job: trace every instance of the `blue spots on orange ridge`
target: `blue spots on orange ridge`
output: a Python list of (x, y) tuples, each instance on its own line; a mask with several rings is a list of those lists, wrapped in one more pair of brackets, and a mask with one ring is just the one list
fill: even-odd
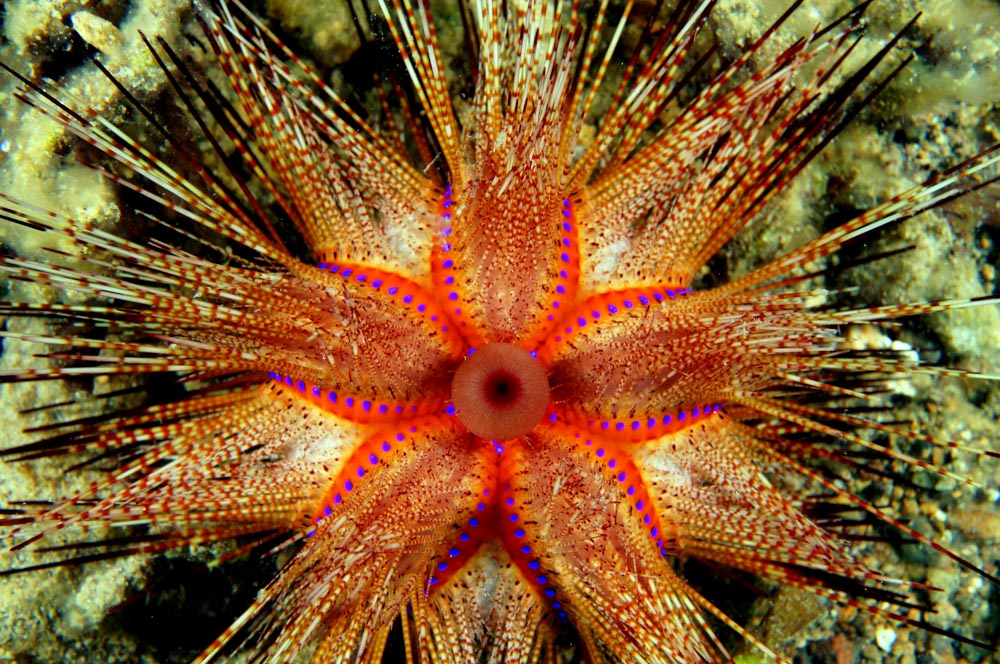
[(561, 439), (574, 441), (578, 450), (587, 456), (590, 460), (610, 482), (619, 486), (623, 497), (632, 507), (634, 516), (648, 535), (662, 555), (667, 555), (662, 525), (647, 491), (645, 482), (627, 450), (619, 446), (621, 441), (592, 435), (562, 424), (560, 428)]
[(421, 416), (441, 411), (444, 406), (443, 396), (435, 399), (430, 398), (406, 402), (396, 401), (383, 401), (361, 398), (342, 391), (327, 389), (308, 382), (275, 372), (269, 372), (269, 376), (276, 385), (292, 390), (300, 397), (323, 410), (353, 422), (361, 424), (395, 421), (401, 417)]
[(682, 408), (639, 419), (588, 419), (573, 413), (566, 413), (566, 420), (576, 426), (599, 433), (602, 437), (618, 441), (637, 443), (656, 439), (666, 435), (677, 433), (696, 424), (703, 419), (722, 410), (721, 404), (709, 404), (687, 408)]
[(577, 334), (593, 323), (605, 317), (611, 318), (689, 295), (691, 291), (686, 288), (647, 287), (612, 292), (593, 297), (582, 303), (563, 320), (558, 331), (551, 338), (547, 346), (553, 347), (571, 340)]
[(349, 282), (353, 282), (353, 286), (365, 286), (372, 291), (389, 296), (396, 305), (403, 305), (403, 311), (408, 309), (417, 314), (433, 328), (450, 337), (455, 334), (450, 329), (451, 322), (448, 317), (442, 315), (432, 297), (427, 294), (425, 290), (415, 283), (396, 275), (365, 266), (325, 262), (318, 265), (319, 269)]

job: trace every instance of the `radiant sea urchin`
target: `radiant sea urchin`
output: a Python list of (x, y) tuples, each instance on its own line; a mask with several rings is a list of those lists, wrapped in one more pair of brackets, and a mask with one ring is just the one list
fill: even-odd
[[(684, 289), (683, 285), (678, 286), (678, 285), (671, 282), (667, 285), (675, 287), (671, 289), (654, 290), (649, 293), (644, 295), (640, 293), (635, 294), (635, 300), (627, 294), (621, 297), (621, 302), (614, 298), (613, 299), (599, 303), (605, 308), (598, 312), (605, 316), (613, 316), (618, 315), (618, 310), (628, 307), (628, 304), (640, 304), (645, 307), (651, 306), (648, 304), (637, 299), (640, 297), (645, 297), (651, 300), (656, 298), (652, 297), (657, 294), (663, 297), (668, 297), (673, 298), (675, 294), (679, 294), (678, 289)], [(560, 377), (560, 380), (556, 382), (556, 387), (560, 387), (565, 390), (567, 385), (573, 385), (574, 376), (573, 372), (560, 371), (558, 362), (557, 362), (550, 357), (547, 361), (556, 362), (555, 364), (548, 365), (555, 368), (554, 373)], [(625, 420), (621, 418), (611, 417), (608, 421), (613, 428), (624, 427), (632, 427), (637, 420)], [(689, 406), (680, 410), (675, 409), (670, 411), (672, 417), (679, 419), (682, 417), (694, 416), (694, 410)], [(506, 326), (509, 327), (507, 321), (500, 320), (497, 324), (501, 330)], [(582, 390), (581, 394), (586, 394), (588, 386), (581, 384), (577, 389)], [(283, 380), (289, 379), (295, 381), (291, 377), (291, 371), (287, 374), (283, 374), (282, 377)], [(550, 350), (549, 355), (553, 357), (560, 352), (565, 352), (557, 350)], [(323, 386), (322, 392), (324, 397), (327, 397), (330, 391)], [(699, 410), (698, 415), (701, 415), (701, 409), (705, 406), (703, 405), (693, 406)], [(988, 559), (980, 563), (985, 566), (992, 564)], [(585, 321), (592, 326), (596, 325), (592, 320)], [(447, 278), (444, 273), (438, 272), (442, 275), (442, 280)], [(771, 435), (782, 435), (776, 431), (771, 433)], [(575, 617), (578, 621), (582, 619), (580, 615), (576, 615)], [(558, 582), (554, 582), (557, 588), (561, 589)], [(611, 635), (605, 635), (604, 639), (598, 639), (603, 640), (607, 638), (611, 638)], [(592, 316), (594, 312), (587, 312), (587, 316)], [(860, 389), (858, 385), (854, 385), (853, 389)], [(26, 513), (30, 514), (32, 510), (28, 509)], [(591, 652), (591, 656), (596, 656), (596, 653)], [(578, 335), (578, 337), (582, 338), (586, 335)], [(321, 387), (318, 383), (315, 388), (319, 388)], [(528, 560), (526, 564), (530, 564), (532, 561)], [(665, 419), (667, 415), (662, 415), (663, 419)], [(578, 628), (582, 627), (582, 625), (577, 624)], [(584, 323), (580, 323), (579, 326), (582, 327)], [(594, 384), (596, 383), (591, 383), (591, 388)], [(716, 405), (712, 405), (713, 410)], [(614, 369), (613, 365), (609, 368)], [(585, 421), (581, 426), (586, 424)], [(810, 378), (810, 380), (814, 380), (814, 378)], [(623, 377), (628, 379), (628, 376)], [(599, 325), (596, 326), (600, 329)], [(891, 300), (893, 298), (887, 298)], [(384, 402), (382, 405), (386, 405)], [(376, 409), (378, 406), (376, 403)]]

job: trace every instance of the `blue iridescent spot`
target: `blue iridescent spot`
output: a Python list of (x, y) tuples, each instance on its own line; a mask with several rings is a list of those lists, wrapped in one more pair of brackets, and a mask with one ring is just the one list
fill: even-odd
[(345, 405), (350, 408), (353, 408), (355, 400), (351, 397), (349, 397), (345, 399)]
[(342, 498), (340, 494), (338, 492), (334, 497), (334, 503), (338, 504), (342, 502)]
[(559, 275), (562, 279), (567, 279), (568, 277), (568, 273), (564, 270), (560, 270)]
[(617, 463), (615, 459), (610, 459), (608, 463), (608, 467), (612, 469), (616, 467)]
[(459, 549), (455, 548), (450, 548), (448, 553), (450, 557), (455, 557), (459, 555), (461, 553)]
[(537, 569), (540, 567), (540, 563), (538, 561), (534, 560), (528, 562), (528, 567), (531, 569)]
[(372, 465), (376, 465), (380, 462), (379, 461), (378, 457), (373, 453), (371, 453), (369, 457), (369, 460)]
[(551, 589), (552, 588), (548, 588), (544, 590), (544, 594), (548, 597), (555, 597), (556, 593), (555, 590)]
[(346, 278), (350, 276), (353, 272), (353, 270), (349, 269), (344, 269), (341, 273), (342, 276)]
[(627, 490), (627, 495), (631, 496), (634, 495), (635, 491), (635, 487), (633, 486), (629, 486)]
[(382, 280), (377, 279), (372, 282), (371, 285), (374, 289), (378, 289), (382, 286), (383, 282)]
[(618, 308), (614, 305), (613, 304), (609, 304), (608, 306), (608, 310), (610, 314), (615, 314), (618, 312)]
[(366, 400), (362, 402), (362, 408), (365, 412), (370, 411), (372, 405), (371, 402)]
[(525, 545), (521, 547), (521, 553), (527, 555), (531, 553), (531, 549), (529, 545)]
[(641, 304), (646, 305), (650, 304), (649, 303), (649, 298), (644, 295), (641, 295), (637, 297)]
[(460, 535), (460, 541), (464, 542), (468, 542), (470, 540), (470, 536), (468, 534), (464, 533)]
[(305, 391), (306, 386), (304, 382), (304, 381), (298, 381), (297, 383), (297, 387), (299, 391)]
[(665, 415), (663, 418), (663, 425), (667, 425), (672, 421), (672, 417), (669, 415)]
[(447, 259), (442, 263), (442, 267), (448, 269), (452, 268), (454, 264), (453, 260), (451, 259)]
[(556, 292), (561, 294), (565, 294), (566, 290), (564, 286), (560, 284), (556, 286)]
[(631, 300), (625, 300), (623, 303), (626, 309), (630, 309), (634, 306)]
[(560, 259), (564, 262), (568, 263), (570, 262), (570, 258), (568, 254), (564, 253), (560, 254)]
[(412, 294), (406, 294), (402, 299), (403, 302), (408, 304), (412, 302), (413, 298)]
[(587, 320), (581, 317), (576, 320), (580, 328), (585, 327), (587, 324)]
[(365, 471), (363, 467), (358, 467), (356, 472), (358, 477), (362, 479), (365, 475)]
[(523, 538), (525, 536), (525, 532), (524, 530), (519, 528), (514, 533), (515, 537), (519, 538)]
[(391, 451), (391, 446), (387, 441), (383, 441), (382, 446), (382, 450), (387, 453)]
[(447, 563), (442, 562), (438, 564), (437, 569), (440, 571), (446, 570), (448, 566)]
[(449, 300), (455, 301), (459, 297), (457, 292), (450, 292), (448, 296)]
[(315, 397), (319, 397), (321, 393), (321, 391), (319, 387), (318, 386), (314, 386), (311, 391), (313, 396)]
[(683, 410), (678, 413), (678, 421), (681, 422), (685, 420), (686, 418), (686, 414)]
[(562, 226), (564, 231), (569, 233), (572, 229), (571, 225), (567, 222), (564, 222)]
[(395, 295), (398, 291), (398, 287), (394, 286), (391, 286), (388, 290), (387, 292), (391, 295)]
[(328, 396), (328, 400), (332, 403), (336, 403), (337, 401), (337, 394), (334, 392), (330, 392)]
[(569, 239), (567, 238), (563, 238), (562, 243), (564, 246), (569, 247), (571, 243)]
[(359, 274), (355, 279), (359, 282), (365, 282), (367, 279), (367, 275), (363, 274)]
[(643, 500), (639, 499), (641, 500), (637, 501), (636, 507), (638, 511), (642, 511), (644, 508), (644, 504)]
[(469, 524), (472, 527), (476, 527), (479, 525), (479, 521), (475, 518), (471, 518)]
[(353, 490), (353, 483), (349, 480), (348, 479), (345, 483), (345, 489), (349, 492)]
[(616, 422), (616, 427), (615, 427), (617, 431), (621, 431), (624, 430), (625, 426), (624, 422), (618, 421), (620, 422)]

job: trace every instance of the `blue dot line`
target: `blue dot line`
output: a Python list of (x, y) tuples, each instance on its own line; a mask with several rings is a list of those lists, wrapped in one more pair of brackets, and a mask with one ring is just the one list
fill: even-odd
[(406, 412), (416, 415), (419, 411), (417, 405), (404, 406), (400, 404), (381, 403), (368, 400), (359, 400), (352, 397), (344, 397), (342, 400), (336, 391), (324, 391), (318, 386), (310, 384), (276, 372), (268, 372), (268, 376), (275, 382), (289, 387), (293, 387), (303, 394), (308, 392), (313, 397), (320, 400), (324, 398), (331, 404), (341, 404), (348, 409), (353, 411), (357, 410), (365, 414), (376, 412), (382, 415), (387, 415), (390, 411), (397, 415)]
[[(349, 268), (325, 262), (318, 264), (318, 267), (330, 273), (346, 279), (362, 268)], [(374, 279), (369, 281), (370, 274), (360, 272), (355, 275), (355, 282), (381, 292), (385, 284), (383, 279)], [(418, 292), (403, 292), (401, 299), (402, 304), (410, 306), (417, 301), (416, 307), (417, 313), (424, 313), (427, 308), (427, 304), (418, 300), (416, 296)], [(397, 286), (390, 286), (383, 291), (394, 297), (400, 295), (403, 289)], [(447, 326), (440, 325), (441, 332), (447, 332)], [(432, 320), (436, 321), (436, 316)]]
[[(626, 299), (616, 303), (609, 303), (604, 307), (607, 315), (613, 316), (621, 312), (621, 307), (629, 311), (639, 305), (647, 307), (653, 304), (663, 302), (665, 298), (674, 299), (679, 296), (687, 295), (691, 293), (690, 289), (683, 288), (652, 291), (651, 296), (644, 294), (637, 295), (634, 299)], [(587, 321), (585, 317), (578, 317), (576, 328), (569, 324), (565, 329), (566, 334), (572, 334), (580, 329), (586, 327)], [(589, 315), (592, 320), (599, 320), (603, 314), (595, 308), (591, 310)], [(562, 293), (558, 285), (555, 292)], [(558, 301), (552, 305), (558, 307)], [(556, 340), (561, 341), (561, 337)]]
[[(590, 421), (589, 426), (597, 426), (603, 430), (614, 430), (618, 432), (623, 432), (627, 429), (634, 432), (638, 432), (642, 429), (655, 432), (658, 427), (670, 425), (676, 416), (677, 422), (684, 422), (689, 419), (693, 420), (719, 412), (722, 408), (722, 404), (715, 404), (705, 406), (695, 407), (688, 410), (681, 409), (674, 414), (664, 414), (662, 418), (652, 417), (648, 418), (644, 423), (638, 420), (610, 420)], [(598, 456), (603, 455), (603, 450), (598, 450)]]
[[(461, 556), (466, 551), (459, 545), (455, 545), (450, 547), (447, 553), (448, 558), (455, 558)], [(461, 543), (465, 544), (472, 540), (470, 533), (463, 529), (458, 538)], [(446, 561), (439, 561), (435, 567), (439, 572), (448, 570), (451, 565)], [(475, 518), (471, 518), (468, 523), (468, 529), (473, 529), (480, 526), (480, 521)], [(433, 585), (439, 581), (435, 576), (428, 579), (428, 585)]]

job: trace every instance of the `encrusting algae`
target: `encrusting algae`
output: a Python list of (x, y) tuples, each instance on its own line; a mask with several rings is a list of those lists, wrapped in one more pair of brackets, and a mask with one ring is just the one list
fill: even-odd
[[(876, 2), (865, 11), (866, 34), (853, 57), (863, 63), (919, 10), (926, 12), (895, 49), (886, 70), (913, 49), (918, 57), (739, 235), (695, 275), (694, 293), (728, 282), (832, 229), (838, 224), (997, 142), (998, 39), (989, 26), (1000, 24), (996, 4)], [(153, 595), (195, 594), (206, 576), (179, 559), (211, 560), (221, 552), (198, 548), (167, 553), (172, 564), (137, 556), (0, 577), (0, 657), (20, 661), (185, 661), (218, 635), (210, 633), (184, 653), (171, 652), (171, 638), (156, 641), (155, 628), (135, 617), (144, 598), (109, 620), (106, 612), (148, 583)], [(182, 38), (192, 13), (182, 4), (133, 2), (126, 8), (107, 3), (93, 8), (55, 2), (40, 21), (37, 3), (8, 3), (3, 26), (8, 38), (0, 59), (21, 73), (50, 72), (58, 86), (45, 84), (59, 99), (76, 97), (151, 141), (160, 140), (89, 59), (92, 47), (113, 75), (145, 106), (180, 108), (137, 30), (163, 38), (181, 52), (192, 51), (213, 77), (210, 52)], [(995, 185), (949, 203), (872, 238), (874, 253), (912, 245), (911, 250), (827, 276), (826, 288), (855, 288), (853, 301), (876, 305), (983, 296), (995, 292), (997, 198)], [(919, 444), (901, 449), (986, 488), (970, 490), (955, 479), (895, 461), (885, 466), (897, 479), (864, 472), (841, 473), (853, 493), (880, 507), (895, 506), (895, 517), (993, 575), (998, 561), (989, 556), (1000, 538), (996, 515), (1000, 470), (995, 460), (920, 448)], [(136, 199), (86, 166), (99, 158), (63, 138), (66, 132), (12, 97), (17, 80), (3, 78), (0, 192), (118, 234), (148, 223), (125, 208)], [(940, 660), (999, 661), (993, 653), (850, 607), (837, 607), (800, 590), (767, 588), (772, 597), (734, 607), (753, 633), (785, 657), (804, 651), (812, 661), (835, 661), (849, 653), (869, 661), (904, 661), (920, 652), (934, 652)], [(995, 586), (946, 557), (883, 529), (876, 533), (890, 540), (856, 544), (857, 560), (882, 575), (927, 583), (943, 590), (930, 599), (938, 614), (928, 621), (968, 637), (996, 643)], [(998, 308), (994, 305), (938, 313), (886, 327), (854, 326), (844, 342), (856, 350), (886, 349), (974, 372), (1000, 374)], [(900, 401), (892, 422), (976, 449), (997, 449), (998, 391), (993, 381), (918, 376), (892, 384), (914, 400)], [(136, 394), (117, 392), (142, 381), (116, 377), (6, 385), (2, 412), (14, 415), (53, 403), (78, 402), (66, 408), (19, 415), (2, 442), (5, 448), (21, 444), (15, 429), (42, 424), (50, 416), (67, 419), (138, 405)], [(34, 463), (0, 463), (0, 503), (55, 498), (83, 490), (94, 475), (65, 473), (66, 459), (58, 457)], [(340, 62), (353, 46), (340, 46), (343, 32), (354, 30), (341, 8), (330, 26), (315, 22), (316, 4), (304, 18), (295, 5), (268, 7), (299, 47), (318, 47), (315, 61), (341, 83), (353, 70)], [(762, 10), (754, 3), (720, 2), (713, 8), (702, 38), (717, 43), (716, 57), (728, 62), (753, 43), (784, 10), (784, 2)], [(818, 25), (827, 25), (854, 6), (849, 3), (804, 3), (751, 62), (757, 69)], [(4, 253), (26, 259), (50, 260), (40, 245), (77, 253), (79, 247), (51, 232), (43, 236), (4, 222)], [(87, 297), (10, 279), (7, 301), (85, 303)], [(3, 370), (40, 366), (31, 357), (40, 347), (4, 339)], [(636, 3), (635, 16), (622, 41), (633, 48), (651, 5)], [(756, 658), (755, 650), (719, 623), (713, 625), (732, 650)], [(9, 319), (6, 332), (43, 334), (43, 320)], [(0, 558), (8, 569), (38, 563), (29, 548)], [(219, 632), (251, 601), (256, 589), (245, 587)], [(185, 569), (178, 579), (145, 578), (150, 570), (172, 565)], [(440, 33), (460, 34), (460, 21), (449, 19), (435, 6)], [(804, 488), (799, 477), (779, 477), (779, 488), (793, 492)], [(712, 600), (727, 593), (702, 580), (698, 588)], [(251, 564), (262, 585), (269, 580), (269, 563)], [(589, 118), (580, 135), (592, 137), (599, 130)], [(460, 53), (463, 46), (441, 40), (443, 51)], [(89, 391), (116, 395), (103, 401), (87, 398)], [(469, 98), (455, 102), (458, 114), (468, 113)], [(609, 76), (621, 76), (620, 65), (611, 62)], [(691, 93), (685, 90), (676, 103), (689, 103)], [(186, 30), (205, 41), (197, 26)], [(70, 23), (85, 36), (73, 38)]]

